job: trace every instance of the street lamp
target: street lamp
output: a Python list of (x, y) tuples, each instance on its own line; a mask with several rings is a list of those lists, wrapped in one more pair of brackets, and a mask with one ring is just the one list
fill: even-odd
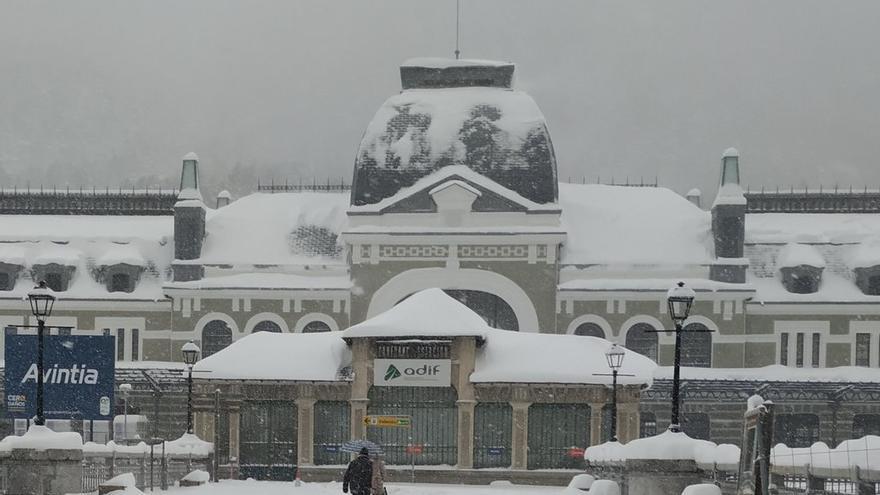
[(679, 408), (680, 404), (679, 391), (680, 393), (680, 369), (681, 337), (683, 329), (683, 323), (688, 317), (695, 295), (693, 290), (685, 286), (684, 282), (678, 282), (677, 286), (670, 289), (667, 294), (668, 309), (670, 316), (673, 320), (675, 328), (674, 369), (673, 382), (671, 418), (669, 430), (673, 432), (680, 432)]
[(611, 414), (610, 437), (610, 441), (614, 442), (618, 441), (616, 433), (617, 411), (617, 397), (616, 392), (618, 372), (622, 365), (625, 354), (624, 350), (614, 343), (605, 354), (609, 368), (612, 370), (612, 403)]
[(36, 287), (28, 293), (28, 297), (33, 315), (37, 318), (38, 324), (37, 372), (37, 394), (36, 398), (37, 406), (35, 425), (45, 425), (43, 397), (44, 373), (44, 343), (45, 321), (51, 314), (56, 298), (50, 288), (48, 288), (45, 281), (40, 281)]
[(192, 369), (198, 358), (200, 349), (192, 340), (183, 345), (181, 349), (183, 356), (184, 362), (188, 367), (188, 385), (187, 408), (187, 433), (192, 434), (193, 432), (193, 417), (192, 394)]
[(129, 396), (129, 394), (132, 390), (132, 385), (128, 383), (124, 383), (119, 385), (119, 390), (123, 397), (124, 409), (123, 441), (127, 444), (128, 437), (127, 422), (127, 412), (128, 410), (127, 403)]

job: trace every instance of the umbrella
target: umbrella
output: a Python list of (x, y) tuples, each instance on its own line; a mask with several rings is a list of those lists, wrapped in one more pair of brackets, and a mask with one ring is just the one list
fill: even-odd
[(341, 444), (341, 451), (346, 452), (358, 453), (362, 448), (366, 447), (370, 455), (382, 455), (383, 453), (382, 448), (375, 443), (367, 440), (351, 440)]

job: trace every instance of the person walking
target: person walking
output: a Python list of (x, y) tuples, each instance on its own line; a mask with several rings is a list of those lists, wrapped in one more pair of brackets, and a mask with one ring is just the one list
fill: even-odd
[(385, 475), (386, 475), (384, 462), (378, 454), (373, 458), (372, 475), (372, 495), (386, 495), (386, 491), (384, 487)]
[(357, 458), (350, 462), (344, 476), (342, 489), (344, 493), (348, 493), (350, 488), (352, 495), (371, 495), (371, 490), (373, 475), (373, 469), (372, 462), (369, 458), (369, 453), (367, 447), (362, 447)]

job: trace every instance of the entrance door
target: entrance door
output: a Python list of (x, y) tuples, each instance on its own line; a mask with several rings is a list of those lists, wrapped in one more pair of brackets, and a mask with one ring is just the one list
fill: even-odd
[(456, 392), (452, 387), (383, 387), (375, 386), (370, 388), (369, 397), (368, 415), (407, 415), (412, 417), (412, 428), (389, 428), (367, 427), (368, 439), (381, 445), (386, 455), (386, 463), (390, 465), (406, 465), (412, 463), (423, 465), (455, 465), (457, 461), (457, 425)]
[(241, 408), (240, 445), (240, 478), (252, 478), (260, 480), (269, 480), (290, 481), (294, 479), (297, 459), (297, 410), (294, 401), (244, 401)]

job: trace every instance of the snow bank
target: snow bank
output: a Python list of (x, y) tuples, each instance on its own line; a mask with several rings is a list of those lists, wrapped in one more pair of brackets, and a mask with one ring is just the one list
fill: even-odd
[(213, 443), (202, 440), (194, 434), (185, 433), (176, 440), (169, 441), (165, 443), (165, 450), (166, 454), (175, 455), (183, 455), (206, 456), (210, 455), (213, 450)]
[(80, 434), (75, 432), (55, 432), (45, 426), (31, 425), (23, 436), (6, 436), (0, 443), (0, 451), (9, 451), (15, 449), (27, 449), (42, 450), (53, 449), (82, 450), (83, 446), (82, 438)]
[(687, 486), (683, 491), (681, 495), (722, 495), (720, 487), (714, 484), (710, 483), (704, 483), (702, 484), (696, 484)]
[(645, 264), (670, 266), (674, 265), (707, 264), (712, 261), (711, 250), (712, 241), (710, 223), (710, 214), (669, 189), (559, 183), (559, 202), (562, 209), (562, 225), (569, 235), (562, 254), (562, 264), (604, 264), (628, 266)]
[(880, 239), (875, 239), (864, 243), (857, 247), (851, 254), (848, 261), (848, 266), (851, 268), (865, 268), (880, 265)]
[[(612, 343), (604, 339), (582, 336), (515, 332), (492, 329), (486, 333), (486, 342), (477, 352), (475, 369), (470, 378), (471, 382), (598, 384), (611, 385), (612, 376), (594, 376), (598, 374), (606, 375), (610, 373), (605, 355)], [(648, 358), (632, 351), (621, 348), (626, 353), (620, 373), (635, 376), (618, 376), (618, 383), (622, 385), (635, 385), (650, 384), (656, 364)]]
[(815, 247), (805, 244), (789, 243), (780, 250), (777, 257), (776, 265), (780, 268), (791, 268), (804, 265), (823, 269), (826, 265), (824, 259)]
[(206, 483), (209, 481), (210, 477), (209, 473), (203, 470), (198, 470), (198, 469), (189, 473), (182, 478), (181, 477), (181, 481), (187, 481), (201, 483)]
[(620, 488), (617, 482), (610, 480), (596, 480), (591, 486), (589, 493), (591, 495), (620, 495)]
[(880, 215), (858, 213), (826, 214), (769, 213), (747, 214), (745, 218), (746, 243), (787, 243), (791, 242), (808, 243), (845, 243), (862, 242), (880, 238)]
[(722, 470), (737, 470), (741, 450), (737, 446), (730, 444), (724, 444), (718, 445), (710, 441), (695, 439), (682, 432), (672, 432), (668, 430), (658, 435), (634, 440), (626, 444), (621, 444), (617, 442), (609, 442), (587, 448), (584, 455), (585, 460), (596, 463), (625, 461), (630, 459), (637, 460), (692, 460), (702, 467), (711, 468), (717, 465)]
[(336, 381), (340, 370), (351, 363), (351, 352), (342, 339), (340, 332), (308, 333), (285, 333), (257, 332), (240, 339), (221, 351), (197, 362), (193, 369), (196, 377), (206, 379)]
[(439, 289), (434, 288), (417, 292), (387, 311), (353, 326), (342, 332), (345, 338), (359, 337), (432, 337), (473, 336), (483, 338), (492, 330), (479, 315)]
[(332, 235), (337, 235), (342, 229), (346, 221), (346, 212), (349, 202), (349, 193), (310, 193), (281, 193), (277, 194), (257, 193), (246, 196), (218, 210), (210, 210), (206, 225), (207, 235), (199, 262), (207, 264), (257, 264), (274, 265), (340, 263), (339, 259), (310, 255), (296, 251), (293, 247), (291, 236), (301, 227), (323, 227)]
[(134, 487), (136, 484), (136, 479), (133, 473), (123, 473), (101, 483), (104, 485), (113, 486), (130, 487)]
[(814, 443), (811, 447), (799, 448), (790, 448), (780, 443), (771, 449), (771, 462), (773, 466), (799, 469), (803, 470), (806, 465), (810, 465), (810, 470), (814, 473), (818, 470), (849, 470), (857, 465), (861, 470), (876, 469), (880, 464), (880, 436), (869, 435), (858, 439), (842, 441), (837, 448), (831, 448), (823, 442)]
[(476, 59), (452, 59), (441, 57), (416, 57), (408, 59), (401, 64), (401, 67), (413, 67), (436, 68), (458, 67), (481, 66), (497, 67), (511, 65), (514, 63), (501, 61)]

